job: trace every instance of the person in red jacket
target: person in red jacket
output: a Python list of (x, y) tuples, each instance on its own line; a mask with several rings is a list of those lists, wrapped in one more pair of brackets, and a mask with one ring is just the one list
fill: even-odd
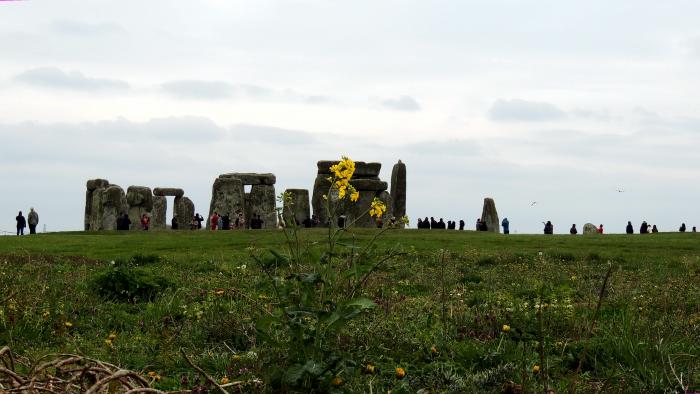
[(141, 218), (141, 220), (142, 230), (146, 231), (149, 230), (150, 221), (150, 217), (145, 213), (144, 213)]
[(211, 217), (210, 219), (211, 229), (213, 231), (217, 229), (217, 225), (218, 223), (219, 217), (217, 212), (214, 212)]
[(603, 226), (601, 223), (597, 230), (597, 233), (602, 234), (603, 234), (604, 231)]

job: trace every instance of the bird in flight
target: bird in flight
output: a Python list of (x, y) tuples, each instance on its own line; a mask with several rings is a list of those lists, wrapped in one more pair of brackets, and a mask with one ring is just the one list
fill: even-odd
[(531, 207), (536, 205), (537, 203), (537, 201), (533, 201), (530, 205)]
[(617, 189), (615, 190), (619, 193), (623, 193), (625, 191), (621, 189)]

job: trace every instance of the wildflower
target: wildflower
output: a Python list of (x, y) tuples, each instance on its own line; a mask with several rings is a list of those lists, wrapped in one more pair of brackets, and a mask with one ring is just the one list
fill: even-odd
[(404, 369), (400, 367), (397, 367), (396, 370), (396, 377), (399, 379), (401, 379), (405, 377), (406, 373)]
[(502, 331), (506, 333), (508, 333), (510, 330), (510, 326), (506, 324), (505, 323), (502, 327)]
[(386, 205), (380, 199), (375, 197), (371, 204), (369, 212), (370, 217), (381, 217), (386, 210)]
[(64, 323), (65, 327), (70, 328), (74, 327), (73, 326), (73, 324), (72, 323), (67, 321), (67, 322)]
[(374, 373), (376, 369), (375, 366), (370, 363), (368, 363), (365, 368), (365, 369), (368, 374), (372, 374)]
[(113, 341), (109, 339), (105, 339), (104, 342), (107, 347), (112, 347), (113, 345)]
[(148, 371), (148, 376), (152, 378), (152, 379), (156, 381), (160, 381), (161, 380), (161, 376), (159, 375), (154, 371), (150, 371), (149, 373)]
[(229, 383), (229, 379), (225, 374), (221, 379), (221, 381), (220, 379), (221, 384), (225, 384)]
[(116, 339), (117, 336), (116, 333), (110, 333), (110, 336), (109, 334), (108, 339), (112, 341)]
[(355, 190), (355, 191), (351, 193), (350, 198), (351, 201), (353, 202), (357, 202), (359, 198), (359, 192)]
[(438, 353), (438, 351), (436, 347), (436, 346), (433, 345), (430, 349), (431, 353), (434, 355)]
[(535, 375), (536, 374), (540, 372), (540, 366), (538, 365), (534, 365), (532, 369), (532, 371)]
[(224, 294), (224, 290), (218, 290), (214, 292), (215, 295), (220, 296)]
[(343, 380), (340, 377), (336, 376), (331, 381), (331, 383), (332, 385), (337, 387), (342, 385), (343, 384)]
[(47, 318), (50, 314), (51, 313), (47, 310), (45, 310), (42, 314), (43, 319), (44, 318)]

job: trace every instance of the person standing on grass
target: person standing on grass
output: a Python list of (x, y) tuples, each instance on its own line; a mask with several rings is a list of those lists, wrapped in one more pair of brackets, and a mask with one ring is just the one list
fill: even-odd
[(462, 231), (464, 230), (465, 224), (464, 220), (462, 219), (460, 219), (459, 224), (459, 230)]
[(634, 233), (632, 223), (631, 225), (631, 221), (628, 221), (628, 223), (626, 227), (626, 233), (628, 234), (632, 234)]
[(544, 234), (551, 235), (553, 234), (553, 225), (550, 220), (545, 223), (544, 230)]
[(218, 220), (218, 213), (216, 212), (214, 212), (210, 218), (210, 229), (213, 231), (215, 231), (217, 226)]
[(646, 221), (643, 221), (640, 227), (640, 234), (648, 234), (649, 232), (649, 226)]
[(195, 217), (194, 217), (197, 223), (197, 229), (202, 229), (202, 223), (204, 220), (204, 218), (198, 213), (196, 213)]
[(33, 207), (30, 208), (30, 212), (28, 215), (28, 223), (30, 231), (30, 234), (36, 234), (36, 228), (39, 222), (39, 218), (38, 214), (34, 209)]
[(692, 232), (694, 233), (698, 232), (696, 230), (696, 228), (694, 225), (692, 228)]
[(504, 218), (501, 224), (503, 228), (503, 233), (505, 234), (509, 234), (509, 222), (507, 218)]
[(576, 224), (572, 224), (572, 227), (570, 229), (570, 234), (572, 235), (576, 235), (578, 232), (576, 226)]
[[(682, 223), (681, 227), (679, 228), (679, 232), (684, 232), (686, 231), (686, 227), (685, 223)], [(30, 230), (31, 228), (31, 224), (30, 225)], [(31, 223), (31, 221), (29, 222)], [(31, 216), (30, 217), (31, 219)]]
[(22, 235), (24, 235), (24, 229), (26, 226), (26, 220), (22, 213), (20, 210), (16, 219), (17, 236)]
[(144, 213), (141, 218), (141, 222), (142, 230), (147, 231), (149, 230), (150, 222), (150, 217), (145, 213)]
[(604, 233), (604, 229), (602, 224), (601, 223), (597, 230), (598, 235), (599, 234), (603, 234)]
[(653, 224), (651, 232), (653, 233), (657, 233), (659, 232), (657, 227), (658, 226), (654, 225)]

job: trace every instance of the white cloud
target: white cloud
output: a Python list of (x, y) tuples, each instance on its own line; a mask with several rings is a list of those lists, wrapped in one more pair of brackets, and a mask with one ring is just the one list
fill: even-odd
[(491, 107), (488, 112), (488, 116), (492, 121), (501, 122), (530, 122), (559, 120), (564, 118), (568, 115), (564, 111), (549, 103), (516, 99), (509, 100), (499, 99)]
[(385, 108), (393, 110), (411, 112), (415, 112), (421, 110), (420, 104), (413, 98), (405, 95), (395, 99), (388, 99), (382, 100), (381, 104)]
[(129, 89), (129, 84), (123, 81), (112, 79), (87, 77), (82, 73), (78, 71), (65, 72), (58, 68), (54, 67), (41, 67), (27, 70), (15, 76), (15, 80), (26, 84), (42, 88), (91, 92), (114, 91), (121, 91)]

